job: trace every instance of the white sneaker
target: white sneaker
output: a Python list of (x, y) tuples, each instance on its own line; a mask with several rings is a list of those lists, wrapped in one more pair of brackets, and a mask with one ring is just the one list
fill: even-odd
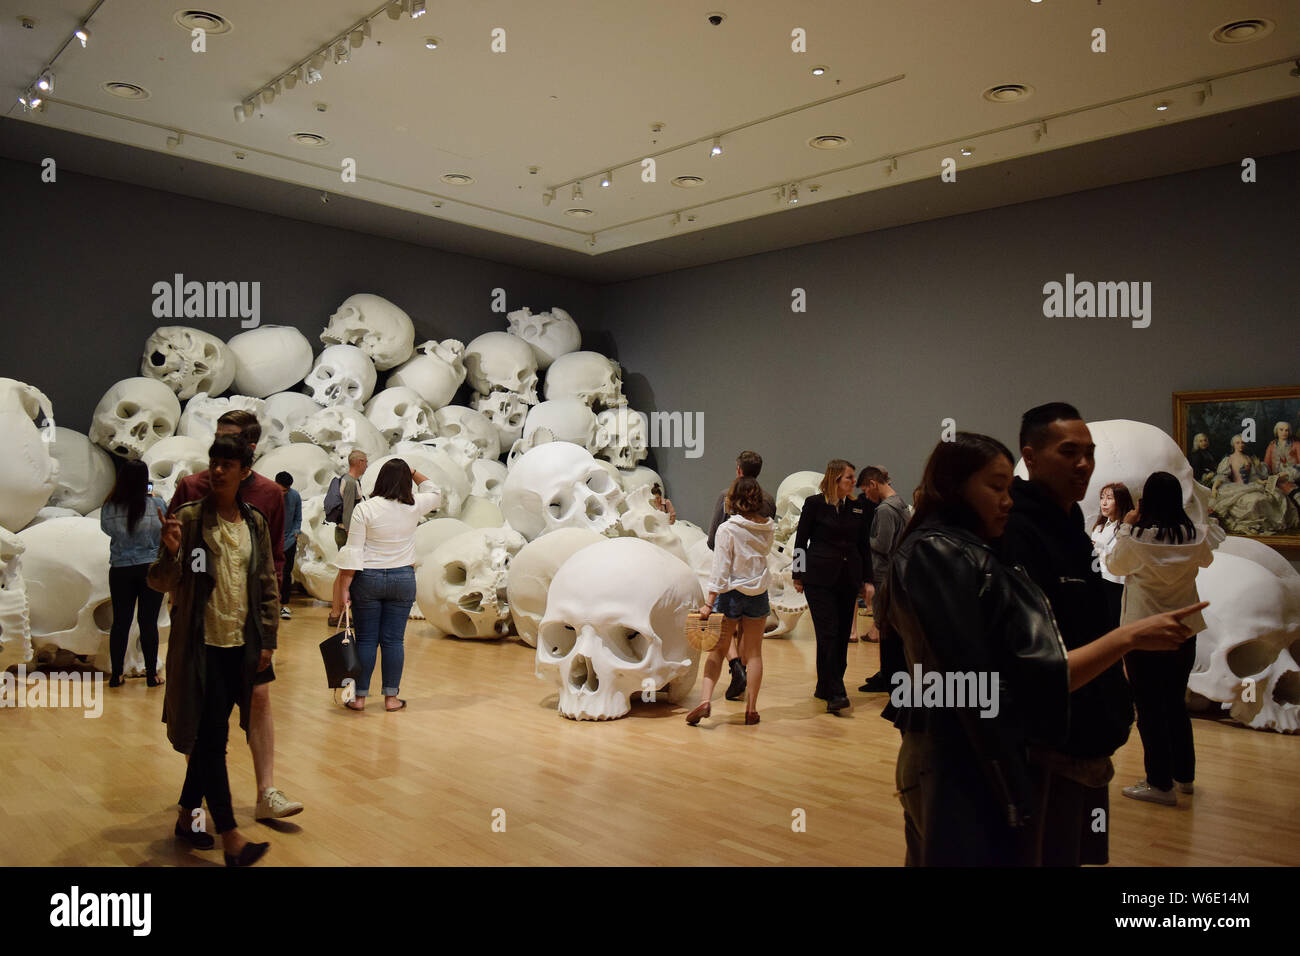
[(281, 619), (287, 620), (291, 620), (291, 613), (290, 609), (286, 606), (282, 606), (280, 611), (280, 615)]
[(1173, 788), (1162, 790), (1152, 787), (1145, 779), (1122, 789), (1123, 796), (1141, 801), (1155, 803), (1168, 806), (1177, 806), (1177, 798)]
[(284, 818), (295, 815), (303, 811), (304, 807), (302, 803), (289, 800), (283, 792), (277, 788), (272, 787), (265, 790), (258, 802), (254, 818), (259, 820)]
[(1192, 781), (1185, 782), (1175, 781), (1175, 788), (1180, 792), (1186, 794), (1194, 794), (1194, 785)]

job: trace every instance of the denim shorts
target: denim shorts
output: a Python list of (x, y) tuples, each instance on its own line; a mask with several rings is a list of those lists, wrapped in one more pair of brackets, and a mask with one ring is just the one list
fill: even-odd
[(718, 595), (715, 609), (728, 619), (750, 618), (768, 618), (770, 611), (768, 595), (766, 591), (756, 595), (747, 595), (733, 589)]

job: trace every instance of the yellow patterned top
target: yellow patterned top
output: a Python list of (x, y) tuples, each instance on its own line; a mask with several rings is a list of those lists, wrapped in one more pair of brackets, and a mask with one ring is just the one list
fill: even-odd
[(244, 629), (248, 608), (247, 581), (248, 567), (252, 554), (252, 543), (247, 525), (243, 520), (232, 522), (218, 516), (215, 533), (204, 537), (216, 564), (212, 571), (215, 583), (204, 612), (205, 644), (221, 647), (238, 647), (244, 644)]

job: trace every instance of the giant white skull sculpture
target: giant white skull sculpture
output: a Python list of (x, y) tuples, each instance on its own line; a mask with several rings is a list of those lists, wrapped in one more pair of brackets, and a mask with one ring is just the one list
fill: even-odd
[(141, 366), (141, 375), (158, 380), (167, 386), (182, 400), (190, 398), (199, 392), (218, 395), (230, 388), (234, 380), (237, 366), (235, 355), (229, 346), (215, 335), (197, 329), (181, 326), (169, 326), (156, 329), (146, 341)]
[(466, 499), (459, 518), (465, 523), (474, 528), (486, 528), (501, 527), (506, 525), (502, 511), (497, 503), (488, 498), (471, 495)]
[(805, 500), (818, 491), (823, 474), (811, 471), (800, 471), (787, 476), (778, 486), (775, 503), (777, 512), (776, 527), (774, 531), (774, 551), (785, 553), (787, 544), (795, 533)]
[(471, 400), (473, 409), (481, 413), (491, 422), (497, 433), (499, 448), (508, 449), (522, 436), (527, 410), (522, 397), (516, 393), (498, 390), (482, 395), (474, 393)]
[(521, 339), (506, 332), (487, 332), (473, 339), (465, 348), (464, 360), (468, 381), (476, 392), (484, 395), (495, 390), (510, 392), (519, 395), (524, 404), (535, 405), (539, 400), (536, 392), (537, 378), (537, 362), (531, 346)]
[(471, 526), (456, 518), (434, 518), (417, 526), (413, 539), (413, 544), (416, 554), (415, 564), (417, 568), (429, 554), (446, 541), (461, 534), (472, 530)]
[(634, 538), (621, 538), (589, 545), (571, 556), (554, 575), (537, 639), (536, 670), (538, 677), (554, 682), (559, 688), (558, 712), (572, 719), (604, 720), (626, 716), (634, 693), (654, 700), (661, 691), (671, 704), (685, 700), (695, 682), (699, 658), (685, 638), (686, 615), (700, 604), (704, 596), (691, 568), (656, 545)]
[(547, 595), (555, 574), (567, 559), (579, 550), (607, 539), (593, 531), (577, 528), (564, 528), (541, 536), (525, 545), (510, 562), (507, 581), (507, 596), (517, 634), (524, 643), (531, 647), (536, 647), (538, 630), (546, 609)]
[(590, 407), (605, 408), (625, 405), (627, 401), (622, 392), (622, 373), (619, 364), (610, 358), (593, 351), (577, 351), (561, 356), (554, 361), (547, 373), (545, 391), (547, 400), (569, 397), (579, 399)]
[(49, 444), (49, 453), (58, 462), (57, 483), (47, 503), (51, 506), (70, 508), (82, 514), (99, 507), (111, 491), (115, 482), (115, 469), (111, 458), (84, 434), (59, 426), (54, 429), (55, 440)]
[(640, 486), (632, 492), (626, 494), (619, 508), (620, 512), (617, 525), (620, 534), (633, 536), (650, 541), (668, 551), (685, 563), (689, 564), (686, 548), (670, 524), (669, 516), (652, 505), (650, 486)]
[(301, 535), (298, 540), (293, 571), (293, 577), (317, 600), (332, 601), (334, 582), (339, 570), (334, 566), (338, 551), (334, 536), (334, 525), (325, 521), (324, 494), (318, 494), (310, 497), (303, 496)]
[(411, 358), (414, 350), (414, 326), (408, 314), (393, 303), (377, 295), (364, 293), (349, 296), (332, 315), (326, 328), (320, 335), (321, 342), (327, 344), (346, 344), (359, 347), (371, 358), (376, 369), (382, 371), (391, 369)]
[(419, 444), (445, 453), (459, 464), (470, 471), (472, 479), (472, 467), (473, 463), (482, 459), (481, 448), (468, 438), (447, 436), (441, 436), (424, 441)]
[(30, 614), (25, 581), (22, 571), (22, 556), (25, 546), (20, 536), (0, 527), (0, 672), (13, 665), (29, 662), (32, 658)]
[(418, 353), (392, 372), (387, 381), (388, 387), (405, 386), (411, 388), (435, 411), (449, 404), (467, 376), (464, 361), (464, 344), (457, 340), (448, 339), (441, 342), (430, 340), (423, 343), (418, 347)]
[(436, 410), (434, 414), (437, 432), (440, 436), (467, 438), (480, 448), (480, 458), (495, 460), (499, 458), (502, 450), (500, 434), (490, 418), (481, 411), (465, 406), (448, 405)]
[[(23, 555), (23, 573), (27, 584), (33, 656), (40, 663), (56, 663), (70, 654), (82, 657), (100, 670), (110, 670), (109, 638), (113, 617), (108, 581), (109, 561), (109, 537), (100, 530), (98, 520), (85, 517), (66, 517), (44, 522), (23, 531), (19, 536), (25, 548)], [(165, 601), (160, 611), (159, 671), (166, 656), (167, 630), (170, 624)], [(139, 653), (128, 653), (126, 674), (131, 675), (143, 669)], [(139, 632), (137, 623), (133, 620), (128, 647), (133, 647)]]
[(1236, 537), (1228, 539), (1216, 552), (1213, 563), (1197, 573), (1197, 588), (1201, 599), (1211, 603), (1203, 612), (1207, 627), (1197, 635), (1197, 661), (1187, 685), (1193, 693), (1221, 703), (1234, 719), (1254, 728), (1290, 733), (1300, 732), (1300, 592), (1300, 575), (1264, 544)]
[(643, 465), (639, 465), (630, 469), (619, 469), (621, 486), (625, 492), (630, 492), (643, 485), (651, 487), (657, 483), (665, 495), (667, 494), (666, 487), (659, 473)]
[(207, 469), (209, 462), (208, 449), (211, 443), (187, 436), (178, 435), (161, 440), (146, 451), (141, 460), (148, 468), (153, 487), (153, 494), (170, 503), (180, 479)]
[(518, 458), (508, 473), (503, 490), (501, 509), (508, 523), (530, 540), (560, 527), (582, 527), (600, 533), (614, 531), (623, 497), (622, 492), (608, 474), (584, 448), (567, 442), (553, 442), (536, 447)]
[(336, 345), (327, 347), (320, 355), (304, 381), (305, 389), (318, 404), (324, 406), (344, 405), (360, 411), (373, 393), (377, 378), (374, 365), (369, 356), (358, 347), (349, 345)]
[(793, 587), (793, 559), (791, 555), (774, 552), (769, 553), (769, 599), (771, 611), (765, 629), (765, 637), (783, 636), (793, 631), (799, 620), (807, 609), (807, 598)]
[(387, 462), (400, 457), (413, 471), (418, 471), (431, 480), (441, 495), (442, 500), (438, 508), (429, 515), (435, 517), (459, 517), (472, 485), (472, 479), (468, 467), (463, 466), (446, 453), (424, 445), (403, 442), (394, 446), (391, 454), (370, 460), (361, 480), (362, 492), (367, 495), (371, 494), (380, 471)]
[(236, 359), (235, 390), (240, 394), (261, 398), (289, 389), (303, 380), (312, 367), (312, 345), (297, 328), (274, 325), (263, 325), (257, 328), (235, 335), (228, 344)]
[(538, 371), (544, 371), (560, 356), (578, 350), (581, 346), (581, 335), (576, 323), (566, 311), (553, 306), (550, 311), (534, 315), (528, 307), (507, 313), (510, 333), (522, 339), (531, 346), (535, 357)]
[(507, 572), (510, 561), (525, 544), (523, 537), (509, 528), (470, 530), (445, 541), (426, 557), (417, 571), (417, 600), (426, 620), (445, 634), (466, 638), (504, 637), (511, 630), (511, 620), (507, 592)]
[(595, 415), (587, 405), (576, 399), (557, 399), (539, 403), (527, 413), (522, 438), (525, 442), (539, 430), (544, 429), (550, 433), (551, 440), (566, 441), (582, 446), (593, 455), (608, 443), (608, 436)]
[(432, 438), (438, 434), (434, 411), (415, 390), (407, 386), (398, 385), (389, 387), (375, 394), (365, 406), (365, 415), (389, 445), (401, 441), (421, 441)]
[(315, 413), (300, 421), (290, 432), (292, 442), (309, 442), (322, 448), (330, 454), (337, 473), (347, 471), (349, 454), (356, 449), (365, 453), (368, 460), (381, 457), (388, 452), (388, 441), (362, 412), (349, 406), (333, 406), (318, 409)]
[(291, 443), (290, 432), (308, 417), (320, 411), (321, 407), (307, 395), (300, 392), (277, 392), (266, 398), (259, 418), (262, 424), (262, 436), (256, 451), (262, 454)]
[[(221, 415), (234, 410), (248, 411), (254, 413), (265, 434), (270, 429), (270, 420), (265, 411), (265, 404), (262, 399), (244, 395), (234, 395), (218, 398), (199, 392), (186, 403), (184, 411), (180, 416), (176, 434), (196, 439), (206, 448), (210, 446), (215, 437), (217, 422)], [(267, 451), (259, 440), (257, 452), (262, 453)]]
[(597, 420), (607, 439), (593, 454), (608, 460), (621, 469), (634, 469), (649, 455), (649, 436), (646, 416), (625, 406), (601, 411)]
[(470, 494), (490, 500), (499, 504), (501, 500), (504, 487), (504, 483), (508, 473), (506, 466), (496, 460), (478, 459), (471, 463), (471, 471), (473, 482)]
[(308, 498), (325, 494), (333, 478), (338, 474), (333, 458), (322, 447), (302, 442), (296, 442), (276, 449), (259, 458), (254, 465), (254, 471), (272, 481), (280, 471), (287, 471), (293, 478), (293, 487), (305, 502)]
[(58, 461), (52, 456), (48, 440), (57, 436), (50, 400), (37, 388), (12, 379), (0, 378), (0, 443), (4, 450), (0, 460), (0, 525), (15, 532), (26, 526), (56, 490), (58, 479)]
[(181, 406), (176, 396), (165, 384), (153, 379), (139, 377), (120, 380), (108, 390), (96, 406), (89, 435), (91, 441), (108, 451), (130, 460), (139, 459), (147, 449), (158, 441), (175, 433), (181, 416)]

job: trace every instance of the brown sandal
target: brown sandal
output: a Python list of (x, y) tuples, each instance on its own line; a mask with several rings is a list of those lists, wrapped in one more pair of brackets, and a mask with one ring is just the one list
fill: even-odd
[(745, 714), (745, 724), (748, 725), (758, 724), (760, 720), (760, 716), (758, 712), (755, 711), (751, 712), (747, 711)]
[(686, 723), (693, 726), (698, 724), (701, 719), (711, 715), (711, 702), (707, 701), (698, 705), (686, 715)]
[(344, 702), (344, 706), (348, 709), (355, 712), (363, 712), (365, 708), (364, 703), (359, 706), (353, 706), (358, 702), (354, 700), (355, 701), (350, 701)]

